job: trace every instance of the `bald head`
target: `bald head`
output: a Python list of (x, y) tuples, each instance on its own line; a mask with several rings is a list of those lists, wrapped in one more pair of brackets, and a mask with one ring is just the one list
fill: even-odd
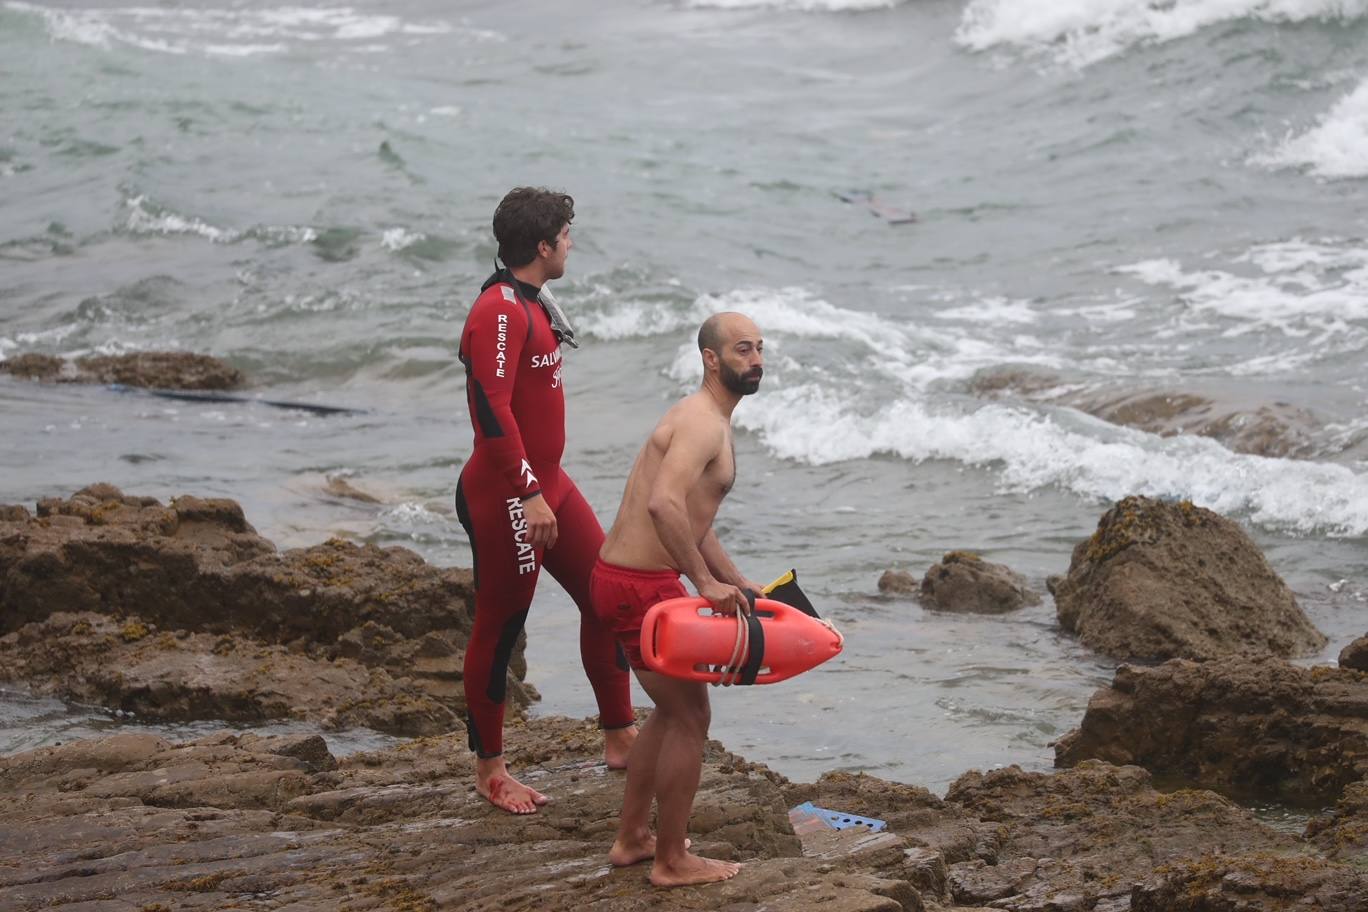
[(708, 317), (700, 327), (697, 338), (700, 353), (709, 350), (720, 355), (722, 351), (731, 345), (737, 336), (752, 333), (757, 340), (759, 336), (759, 329), (750, 318), (737, 312), (719, 312)]
[(701, 326), (698, 335), (698, 345), (703, 358), (705, 373), (705, 383), (718, 382), (733, 394), (746, 395), (756, 392), (763, 374), (763, 341), (758, 326), (747, 316), (734, 312), (721, 312), (708, 317)]

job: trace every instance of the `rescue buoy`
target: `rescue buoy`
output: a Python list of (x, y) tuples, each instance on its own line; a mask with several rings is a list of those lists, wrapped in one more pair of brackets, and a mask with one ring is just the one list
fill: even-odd
[(708, 600), (698, 597), (680, 597), (657, 603), (646, 612), (641, 632), (641, 652), (648, 669), (673, 677), (722, 684), (767, 684), (785, 680), (825, 662), (841, 652), (844, 638), (832, 625), (780, 601), (758, 598), (750, 614), (740, 616), (715, 614)]

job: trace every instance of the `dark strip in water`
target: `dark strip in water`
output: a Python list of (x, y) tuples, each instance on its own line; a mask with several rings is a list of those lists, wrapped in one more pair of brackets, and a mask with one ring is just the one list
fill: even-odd
[(173, 400), (207, 403), (254, 404), (283, 409), (302, 411), (321, 416), (338, 415), (355, 415), (367, 413), (365, 409), (359, 409), (298, 402), (261, 399), (215, 392), (189, 391), (162, 389), (146, 389), (111, 383), (107, 388), (116, 392), (137, 393)]

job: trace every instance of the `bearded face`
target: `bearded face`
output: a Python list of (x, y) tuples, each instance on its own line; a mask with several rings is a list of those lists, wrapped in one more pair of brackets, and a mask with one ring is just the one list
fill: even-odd
[(735, 370), (722, 359), (719, 363), (719, 376), (724, 386), (730, 391), (739, 395), (749, 395), (757, 392), (763, 375), (763, 367), (757, 366), (744, 373)]

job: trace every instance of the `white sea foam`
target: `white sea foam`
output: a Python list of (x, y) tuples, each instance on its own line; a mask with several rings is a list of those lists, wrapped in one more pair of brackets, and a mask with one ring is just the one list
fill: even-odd
[(768, 8), (807, 12), (854, 12), (890, 8), (901, 5), (906, 0), (686, 0), (686, 5), (693, 8), (714, 9), (747, 9)]
[(143, 194), (124, 200), (128, 212), (123, 226), (129, 233), (144, 235), (195, 235), (217, 243), (232, 243), (245, 239), (253, 239), (272, 244), (310, 243), (317, 238), (316, 230), (307, 226), (254, 226), (245, 230), (222, 228), (195, 217), (187, 216), (164, 209), (152, 203)]
[(499, 40), (503, 36), (487, 30), (458, 27), (443, 21), (410, 22), (394, 15), (364, 12), (348, 7), (320, 7), (286, 6), (264, 9), (186, 9), (139, 6), (135, 7), (54, 9), (18, 0), (8, 0), (6, 8), (42, 16), (53, 39), (104, 48), (123, 45), (161, 53), (245, 57), (284, 52), (308, 43), (333, 42), (346, 46), (392, 36), (412, 38), (457, 33), (474, 40)]
[(388, 250), (397, 252), (426, 239), (426, 235), (419, 232), (411, 232), (402, 227), (395, 227), (383, 231), (381, 239), (381, 246)]
[(1281, 146), (1270, 154), (1255, 156), (1251, 162), (1276, 167), (1304, 167), (1317, 176), (1334, 179), (1368, 177), (1368, 78), (1351, 93), (1343, 98), (1312, 128), (1283, 142)]
[[(871, 413), (855, 412), (846, 397), (829, 387), (806, 383), (750, 398), (737, 413), (739, 425), (757, 433), (767, 448), (780, 457), (815, 465), (888, 453), (915, 462), (939, 458), (996, 469), (1003, 490), (1027, 491), (1055, 485), (1085, 496), (1113, 500), (1131, 494), (1187, 499), (1225, 514), (1237, 514), (1272, 528), (1353, 536), (1368, 533), (1368, 476), (1338, 465), (1265, 458), (1232, 453), (1212, 440), (1193, 437), (1161, 438), (1096, 422), (1077, 428), (1065, 427), (1054, 417), (994, 404), (971, 411), (932, 408), (922, 401), (902, 399)], [(795, 413), (807, 416), (801, 423), (792, 420)]]
[(410, 527), (429, 524), (443, 524), (447, 523), (447, 518), (434, 512), (423, 504), (415, 502), (403, 502), (383, 511), (380, 518), (386, 523), (402, 527)]
[(81, 327), (79, 323), (72, 322), (45, 330), (38, 331), (17, 333), (14, 338), (17, 343), (24, 346), (47, 345), (59, 343), (78, 331)]
[(1024, 324), (1036, 322), (1038, 316), (1032, 309), (1029, 302), (993, 297), (958, 307), (938, 310), (934, 315), (937, 319), (975, 322), (1018, 323)]
[(587, 333), (606, 340), (681, 332), (691, 335), (704, 318), (719, 311), (741, 311), (755, 320), (771, 345), (786, 339), (827, 340), (846, 346), (846, 356), (861, 364), (861, 371), (923, 389), (940, 382), (965, 379), (982, 368), (1009, 361), (1057, 368), (1062, 366), (1060, 357), (1044, 351), (1038, 340), (1022, 335), (1004, 345), (990, 342), (959, 329), (922, 326), (830, 304), (800, 287), (776, 289), (741, 289), (718, 295), (703, 295), (687, 306), (662, 302), (614, 304), (607, 310), (577, 311), (576, 322)]
[(1242, 275), (1222, 269), (1186, 270), (1174, 259), (1149, 260), (1119, 268), (1117, 272), (1133, 276), (1148, 284), (1173, 288), (1193, 312), (1226, 321), (1225, 335), (1272, 328), (1289, 336), (1307, 336), (1364, 331), (1358, 324), (1368, 322), (1368, 250), (1361, 243), (1335, 239), (1312, 241), (1299, 240), (1256, 246), (1235, 258), (1233, 262), (1253, 264), (1262, 275)]
[(240, 232), (219, 228), (197, 218), (183, 216), (176, 213), (161, 210), (150, 204), (146, 197), (140, 195), (126, 200), (128, 212), (125, 222), (126, 229), (135, 234), (156, 234), (163, 235), (186, 234), (198, 235), (216, 243), (227, 243), (238, 240), (241, 236)]
[(959, 45), (978, 52), (998, 46), (1009, 46), (1046, 54), (1061, 64), (1082, 67), (1123, 52), (1134, 45), (1160, 43), (1191, 35), (1204, 28), (1220, 22), (1251, 18), (1274, 23), (1301, 22), (1315, 19), (1346, 20), (1368, 15), (1368, 0), (1048, 0), (971, 0), (964, 10), (955, 36)]
[[(705, 296), (686, 309), (657, 305), (628, 307), (618, 322), (599, 316), (615, 333), (674, 332), (695, 326), (704, 313), (733, 308), (753, 315), (781, 356), (772, 351), (763, 394), (747, 399), (737, 414), (738, 425), (752, 431), (775, 456), (817, 465), (884, 454), (914, 461), (945, 459), (995, 470), (1003, 489), (1026, 491), (1053, 485), (1087, 497), (1114, 499), (1133, 493), (1189, 499), (1223, 513), (1237, 514), (1271, 528), (1353, 535), (1368, 533), (1368, 475), (1340, 465), (1270, 459), (1233, 453), (1214, 441), (1195, 437), (1164, 438), (1109, 424), (1072, 411), (967, 402), (937, 392), (945, 378), (965, 378), (983, 367), (1018, 362), (1063, 367), (1030, 335), (993, 343), (951, 326), (935, 333), (875, 315), (834, 307), (796, 288)], [(1352, 248), (1339, 243), (1308, 243), (1254, 247), (1243, 259), (1262, 268), (1283, 268), (1279, 280), (1296, 274), (1296, 264), (1317, 261), (1340, 265), (1353, 259)], [(666, 371), (684, 390), (696, 384), (701, 368), (693, 342), (682, 339)], [(1207, 274), (1187, 274), (1176, 263), (1154, 261), (1132, 268), (1156, 280), (1206, 288)], [(1275, 320), (1277, 307), (1259, 300), (1259, 319)], [(1215, 288), (1202, 306), (1223, 307)], [(1249, 280), (1265, 293), (1273, 286), (1262, 276)]]

